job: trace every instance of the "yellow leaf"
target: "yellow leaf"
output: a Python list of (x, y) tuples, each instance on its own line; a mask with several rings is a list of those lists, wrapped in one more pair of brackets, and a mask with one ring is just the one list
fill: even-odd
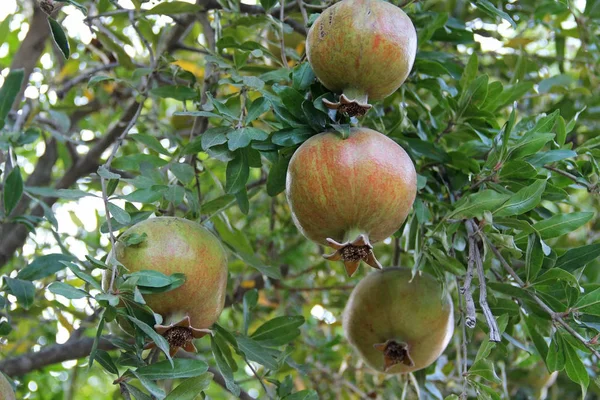
[(255, 281), (253, 280), (245, 280), (241, 282), (240, 286), (245, 289), (251, 289), (255, 287)]
[(189, 61), (183, 60), (178, 60), (171, 63), (171, 64), (179, 66), (180, 68), (193, 74), (198, 78), (203, 78), (204, 74), (204, 68), (197, 65), (197, 63)]

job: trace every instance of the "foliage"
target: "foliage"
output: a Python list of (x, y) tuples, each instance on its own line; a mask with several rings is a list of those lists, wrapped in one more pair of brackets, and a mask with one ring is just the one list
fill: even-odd
[[(30, 2), (13, 2), (15, 11), (0, 22), (0, 162), (2, 191), (0, 213), (0, 356), (0, 368), (18, 383), (18, 398), (124, 398), (192, 399), (201, 391), (212, 398), (239, 397), (298, 399), (420, 396), (424, 398), (525, 398), (542, 394), (551, 380), (535, 381), (522, 371), (558, 372), (557, 383), (550, 387), (553, 398), (599, 397), (597, 340), (600, 330), (598, 191), (600, 130), (600, 0), (577, 1), (391, 1), (405, 10), (417, 28), (420, 48), (409, 80), (393, 95), (380, 102), (361, 120), (339, 118), (323, 107), (322, 98), (334, 98), (316, 79), (292, 35), (303, 34), (327, 2), (287, 2), (282, 13), (276, 1), (264, 0), (255, 5), (223, 0), (176, 1), (42, 0), (51, 20)], [(434, 273), (454, 299), (457, 329), (449, 348), (434, 365), (409, 377), (387, 378), (366, 368), (342, 337), (341, 314), (352, 287), (368, 272), (365, 267), (349, 279), (340, 264), (323, 261), (322, 250), (301, 236), (292, 223), (284, 194), (287, 164), (295, 149), (313, 134), (331, 129), (344, 135), (351, 123), (373, 128), (396, 140), (414, 160), (419, 176), (418, 198), (404, 226), (391, 238), (375, 246), (377, 257), (386, 266), (397, 264)], [(163, 352), (167, 343), (152, 329), (156, 316), (144, 305), (143, 294), (170, 290), (181, 284), (184, 277), (137, 273), (117, 281), (115, 290), (101, 286), (101, 273), (115, 264), (106, 256), (119, 231), (153, 215), (177, 215), (201, 222), (221, 239), (229, 251), (228, 300), (212, 337), (198, 340), (199, 355), (169, 358), (157, 350), (143, 351), (145, 340), (154, 340)], [(120, 334), (119, 324), (128, 327), (129, 336)], [(133, 246), (144, 237), (125, 238)], [(23, 102), (20, 87), (28, 85)]]

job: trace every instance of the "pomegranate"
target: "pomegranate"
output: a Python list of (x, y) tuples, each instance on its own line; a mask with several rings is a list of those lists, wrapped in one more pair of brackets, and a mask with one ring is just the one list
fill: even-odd
[[(217, 320), (224, 306), (228, 272), (226, 254), (219, 240), (206, 229), (195, 222), (175, 217), (159, 217), (143, 221), (125, 231), (116, 244), (116, 259), (131, 272), (146, 270), (158, 271), (166, 275), (177, 273), (184, 273), (187, 281), (181, 286), (169, 292), (148, 294), (144, 297), (147, 304), (155, 312), (163, 316), (166, 325), (156, 325), (154, 329), (170, 342), (172, 355), (180, 348), (190, 351), (195, 351), (192, 339), (201, 337), (210, 332), (208, 328)], [(146, 235), (145, 240), (139, 244), (127, 246), (122, 239), (131, 234)], [(109, 270), (104, 279), (105, 285), (110, 276)]]
[(408, 215), (416, 195), (416, 174), (414, 166), (406, 152), (387, 136), (367, 128), (351, 128), (348, 138), (344, 139), (337, 133), (327, 132), (315, 135), (302, 144), (293, 155), (287, 172), (286, 193), (294, 221), (299, 230), (309, 239), (321, 244), (333, 247), (337, 251), (325, 257), (331, 260), (343, 260), (348, 274), (352, 276), (362, 259), (374, 268), (382, 268), (372, 252), (372, 244), (388, 237), (398, 230)]
[(380, 0), (342, 0), (325, 10), (317, 19), (309, 31), (306, 44), (307, 57), (317, 77), (328, 90), (342, 93), (339, 102), (333, 103), (323, 100), (326, 106), (351, 116), (362, 116), (372, 107), (366, 101), (383, 99), (397, 90), (406, 79), (414, 63), (417, 47), (417, 35), (411, 20), (401, 9), (390, 3)]
[(365, 362), (375, 370), (389, 374), (406, 373), (425, 368), (434, 362), (443, 352), (451, 339), (454, 329), (453, 306), (451, 298), (431, 275), (425, 273), (417, 274), (413, 279), (411, 270), (397, 267), (373, 272), (361, 281), (354, 289), (344, 311), (343, 326), (347, 338)]
[(15, 394), (10, 384), (4, 375), (0, 371), (0, 399), (3, 400), (16, 400)]

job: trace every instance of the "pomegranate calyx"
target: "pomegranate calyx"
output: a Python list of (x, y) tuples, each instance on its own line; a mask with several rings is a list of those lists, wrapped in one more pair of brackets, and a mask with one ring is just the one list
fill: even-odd
[(322, 256), (326, 259), (332, 261), (343, 261), (344, 263), (347, 274), (351, 277), (356, 271), (361, 261), (363, 261), (375, 269), (382, 269), (382, 266), (376, 258), (372, 250), (373, 246), (371, 245), (367, 236), (361, 233), (353, 242), (340, 243), (330, 238), (326, 239), (327, 243), (336, 251), (331, 254)]
[[(183, 319), (174, 324), (164, 325), (156, 324), (154, 328), (156, 332), (165, 337), (170, 347), (169, 352), (171, 356), (175, 355), (180, 348), (183, 348), (185, 351), (195, 353), (197, 350), (192, 341), (208, 334), (212, 334), (212, 330), (195, 328), (191, 324), (190, 316), (185, 316)], [(156, 347), (153, 342), (150, 347)]]
[(322, 100), (324, 104), (327, 108), (337, 110), (343, 114), (351, 117), (354, 116), (360, 117), (365, 115), (367, 111), (373, 107), (370, 104), (361, 102), (355, 99), (349, 99), (345, 94), (341, 94), (338, 102), (332, 102), (326, 99)]
[(377, 350), (382, 352), (384, 356), (384, 371), (388, 370), (393, 366), (401, 363), (409, 367), (414, 366), (414, 363), (410, 355), (407, 343), (400, 343), (393, 340), (388, 340), (383, 343), (374, 344), (373, 347)]

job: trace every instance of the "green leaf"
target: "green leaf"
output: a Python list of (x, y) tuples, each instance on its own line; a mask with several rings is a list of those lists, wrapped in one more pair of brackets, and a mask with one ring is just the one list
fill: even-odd
[(279, 353), (278, 351), (264, 347), (256, 341), (246, 336), (236, 336), (237, 341), (239, 348), (246, 356), (249, 360), (254, 361), (262, 365), (271, 370), (278, 370), (278, 364), (276, 359)]
[(231, 129), (227, 127), (218, 127), (216, 128), (211, 128), (206, 131), (201, 137), (201, 141), (202, 149), (205, 151), (212, 147), (223, 144), (227, 143), (227, 138), (226, 133)]
[(281, 346), (287, 344), (300, 335), (300, 330), (298, 329), (305, 321), (304, 317), (300, 316), (283, 316), (281, 317), (277, 317), (261, 325), (251, 336), (253, 340), (257, 341), (266, 346)]
[(176, 206), (180, 205), (183, 201), (185, 194), (185, 189), (182, 187), (178, 185), (170, 185), (164, 196), (166, 200), (172, 203)]
[[(579, 310), (583, 309), (600, 304), (600, 287), (580, 297), (574, 307)], [(590, 313), (589, 310), (585, 310), (586, 313)]]
[(243, 300), (243, 315), (244, 321), (243, 328), (243, 332), (246, 336), (248, 332), (248, 327), (250, 322), (251, 316), (251, 310), (256, 306), (258, 299), (258, 291), (255, 289), (247, 291), (244, 295)]
[(132, 135), (129, 135), (129, 137), (140, 143), (144, 144), (149, 148), (163, 155), (170, 156), (170, 153), (163, 146), (156, 137), (144, 134), (136, 134)]
[(309, 88), (311, 84), (315, 81), (316, 77), (311, 67), (309, 62), (304, 62), (295, 68), (292, 74), (293, 88), (300, 91), (303, 91)]
[(542, 245), (540, 239), (537, 234), (533, 233), (529, 235), (529, 236), (526, 254), (526, 270), (527, 282), (531, 282), (534, 281), (542, 267), (544, 256)]
[(32, 282), (24, 280), (18, 279), (14, 279), (6, 277), (3, 278), (9, 289), (12, 295), (16, 297), (19, 304), (25, 309), (29, 309), (34, 302), (35, 294), (35, 288)]
[(260, 4), (261, 4), (265, 11), (269, 11), (276, 3), (277, 5), (277, 0), (260, 0)]
[(180, 182), (186, 185), (190, 183), (194, 180), (195, 174), (194, 168), (191, 165), (183, 163), (176, 163), (170, 166), (170, 170)]
[(564, 344), (562, 338), (556, 331), (553, 336), (548, 349), (548, 353), (546, 359), (546, 366), (550, 372), (556, 371), (560, 371), (564, 368), (565, 364), (565, 355), (563, 351)]
[(76, 299), (80, 299), (89, 296), (88, 293), (80, 289), (75, 288), (67, 283), (61, 282), (54, 282), (48, 286), (48, 290), (55, 295), (59, 295), (71, 300)]
[(35, 258), (30, 264), (18, 272), (17, 278), (32, 281), (41, 279), (53, 275), (57, 272), (65, 268), (65, 265), (59, 261), (73, 261), (76, 259), (70, 255), (58, 254), (49, 254)]
[(235, 158), (227, 164), (226, 175), (226, 182), (225, 189), (227, 194), (234, 194), (242, 190), (249, 178), (249, 167), (247, 158), (244, 153), (238, 152)]
[(240, 387), (234, 382), (233, 372), (231, 368), (227, 362), (221, 350), (212, 336), (211, 337), (211, 347), (214, 358), (218, 368), (222, 375), (225, 381), (226, 387), (230, 392), (236, 396), (240, 396)]
[(478, 105), (482, 104), (485, 100), (487, 96), (488, 90), (488, 75), (481, 75), (473, 80), (470, 84), (466, 91), (462, 94), (459, 102), (459, 106), (461, 109), (469, 105)]
[(176, 379), (197, 377), (205, 374), (208, 370), (208, 365), (204, 361), (196, 359), (185, 359), (175, 358), (172, 364), (167, 360), (158, 362), (153, 364), (141, 367), (137, 369), (139, 375), (151, 380)]
[(97, 171), (98, 175), (107, 179), (120, 179), (122, 175), (115, 173), (111, 172), (104, 166), (100, 166)]
[(543, 360), (546, 360), (548, 353), (548, 345), (546, 341), (540, 332), (540, 325), (539, 321), (535, 320), (533, 316), (528, 316), (522, 315), (522, 319), (525, 323), (526, 330), (534, 345), (538, 353)]
[(127, 279), (132, 278), (136, 279), (136, 284), (139, 286), (152, 287), (157, 288), (167, 286), (172, 283), (172, 279), (164, 274), (158, 271), (150, 270), (141, 270), (143, 271), (138, 271), (128, 274), (122, 276)]
[(173, 1), (171, 2), (166, 2), (160, 3), (148, 10), (144, 11), (144, 15), (168, 15), (185, 14), (189, 13), (193, 14), (202, 11), (202, 7), (198, 5), (185, 2), (181, 1)]
[(4, 80), (4, 84), (0, 90), (0, 130), (4, 127), (6, 118), (8, 115), (14, 103), (17, 99), (16, 98), (20, 91), (22, 83), (24, 79), (24, 73), (23, 69), (18, 69), (16, 70), (11, 70)]
[(480, 359), (473, 364), (469, 369), (467, 375), (476, 375), (481, 377), (491, 382), (499, 384), (503, 381), (498, 377), (495, 371), (493, 362), (488, 359)]
[(88, 11), (87, 8), (76, 1), (74, 0), (56, 0), (54, 1), (61, 2), (62, 2), (70, 4), (78, 8), (83, 14), (87, 14)]
[(231, 195), (225, 195), (215, 199), (202, 204), (202, 213), (208, 215), (214, 214), (218, 212), (222, 211), (227, 208), (234, 204), (235, 200), (235, 197)]
[(492, 3), (488, 0), (476, 0), (476, 6), (487, 14), (493, 17), (499, 17), (507, 21), (511, 24), (514, 29), (517, 29), (517, 25), (514, 20), (510, 16), (510, 15), (503, 11), (499, 9)]
[(576, 152), (572, 150), (560, 149), (562, 150), (553, 150), (545, 152), (542, 152), (527, 158), (528, 162), (537, 167), (539, 167), (559, 161), (566, 159), (573, 158), (577, 156)]
[(465, 91), (477, 75), (478, 69), (478, 55), (474, 52), (469, 58), (469, 60), (463, 72), (459, 82), (459, 86)]
[(119, 375), (118, 369), (108, 352), (97, 348), (94, 359), (108, 372), (112, 374)]
[(524, 187), (512, 196), (501, 206), (492, 213), (499, 217), (505, 217), (519, 215), (529, 211), (536, 207), (541, 201), (541, 197), (546, 187), (546, 180), (541, 179), (535, 181), (532, 185)]
[(164, 399), (165, 393), (163, 389), (159, 387), (159, 385), (144, 376), (140, 375), (135, 371), (128, 370), (127, 372), (138, 378), (143, 387), (148, 390), (151, 395), (155, 398), (160, 399)]
[(120, 223), (124, 225), (130, 224), (131, 220), (131, 216), (124, 210), (118, 206), (114, 204), (109, 202), (108, 205), (108, 209), (110, 213), (115, 220)]
[(589, 376), (584, 364), (577, 353), (576, 348), (571, 345), (567, 340), (563, 339), (563, 347), (565, 362), (564, 366), (568, 377), (574, 382), (579, 384), (581, 386), (582, 394), (582, 398), (586, 397), (587, 388), (589, 384)]
[(283, 400), (318, 400), (319, 398), (318, 394), (316, 391), (312, 390), (303, 390), (283, 397)]
[(252, 140), (257, 140), (261, 141), (268, 138), (268, 133), (259, 129), (250, 127), (236, 129), (227, 133), (228, 145), (229, 150), (234, 151), (238, 149), (243, 148), (248, 146)]
[[(170, 85), (166, 85), (150, 90), (150, 94), (162, 98), (171, 98), (176, 100), (183, 101), (195, 99), (198, 95), (196, 91), (191, 88), (186, 86)], [(162, 3), (165, 4), (171, 4), (169, 3)]]
[(263, 114), (270, 110), (271, 106), (270, 102), (264, 97), (261, 97), (254, 100), (248, 109), (248, 111), (245, 119), (246, 125), (255, 120)]
[(93, 288), (99, 291), (103, 290), (98, 281), (90, 275), (81, 270), (78, 266), (68, 261), (61, 260), (60, 263), (66, 265), (69, 270), (80, 279), (89, 284)]
[(533, 178), (537, 176), (537, 170), (528, 162), (521, 160), (514, 160), (506, 163), (502, 168), (499, 175), (502, 180), (519, 179), (529, 179)]
[(577, 279), (572, 274), (564, 270), (557, 268), (553, 268), (548, 270), (541, 275), (537, 277), (537, 278), (533, 283), (533, 285), (539, 285), (543, 283), (554, 283), (559, 280), (567, 281), (572, 286), (578, 286)]
[[(540, 237), (544, 240), (564, 235), (577, 229), (589, 222), (594, 216), (594, 212), (575, 212), (573, 213), (568, 213), (555, 215), (547, 219), (542, 220), (534, 224), (532, 228), (539, 233)], [(514, 238), (517, 242), (525, 237), (527, 233), (521, 233)]]
[(155, 185), (150, 188), (142, 189), (137, 190), (128, 194), (119, 198), (132, 202), (149, 203), (156, 202), (162, 198), (164, 194), (169, 188), (166, 186), (159, 185)]
[(174, 361), (171, 357), (169, 353), (169, 345), (167, 341), (164, 337), (160, 335), (151, 327), (144, 322), (132, 316), (128, 315), (127, 318), (133, 322), (137, 328), (138, 328), (150, 338), (161, 351), (163, 351), (171, 364), (174, 368)]
[(113, 77), (102, 75), (96, 75), (91, 78), (88, 82), (88, 88), (89, 88), (93, 87), (102, 82), (113, 81), (114, 79)]
[(136, 246), (144, 242), (147, 238), (147, 234), (145, 232), (141, 234), (135, 233), (128, 233), (121, 236), (120, 236), (118, 240), (123, 243), (127, 247)]
[(65, 59), (69, 59), (70, 55), (70, 47), (68, 39), (63, 29), (59, 23), (54, 19), (48, 16), (48, 21), (55, 44), (56, 44), (65, 58)]
[(600, 243), (596, 243), (568, 250), (566, 253), (559, 257), (554, 268), (560, 268), (569, 271), (573, 271), (583, 267), (600, 256)]
[(270, 169), (269, 174), (267, 180), (267, 194), (273, 197), (277, 195), (285, 190), (287, 170), (291, 158), (289, 157), (279, 156), (277, 162), (273, 163)]
[(556, 136), (552, 133), (535, 133), (533, 134), (528, 134), (524, 136), (515, 143), (510, 150), (510, 157), (513, 159), (517, 159), (525, 157), (538, 152), (550, 141)]
[(85, 197), (89, 196), (94, 197), (99, 197), (92, 193), (88, 193), (82, 190), (76, 189), (58, 189), (58, 190), (50, 188), (34, 187), (29, 187), (25, 187), (25, 191), (33, 195), (61, 198), (71, 200), (76, 200)]
[(4, 189), (4, 205), (5, 213), (7, 217), (18, 203), (22, 195), (23, 191), (23, 181), (21, 173), (20, 167), (16, 166), (8, 175), (6, 179), (6, 185)]
[(464, 218), (480, 217), (485, 211), (494, 211), (503, 204), (510, 198), (510, 195), (496, 192), (495, 190), (488, 189), (468, 196), (463, 204), (457, 204), (457, 207), (447, 218), (457, 217)]
[(167, 396), (164, 400), (193, 400), (199, 397), (200, 393), (208, 388), (214, 376), (211, 372), (207, 372), (199, 376), (187, 379), (181, 383), (171, 392)]
[(289, 147), (298, 144), (302, 143), (314, 134), (313, 130), (306, 127), (302, 127), (300, 128), (288, 128), (280, 130), (274, 133), (271, 140), (274, 144), (284, 147)]

